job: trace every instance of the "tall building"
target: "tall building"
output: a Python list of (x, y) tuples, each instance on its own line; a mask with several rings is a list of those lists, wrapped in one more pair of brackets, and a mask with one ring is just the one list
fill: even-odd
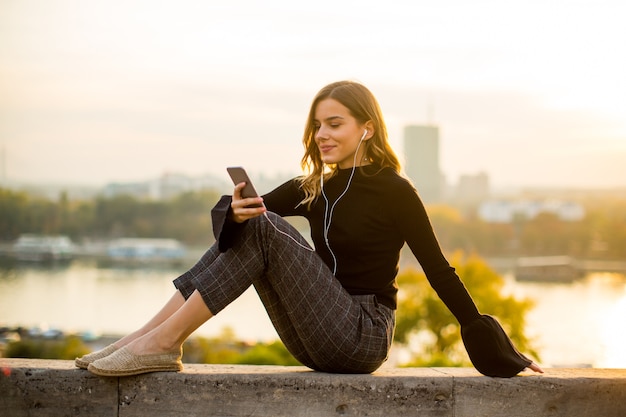
[(405, 171), (416, 187), (420, 196), (425, 203), (435, 203), (442, 200), (444, 187), (445, 187), (444, 180), (440, 167), (439, 154), (439, 127), (431, 125), (409, 125), (404, 128)]

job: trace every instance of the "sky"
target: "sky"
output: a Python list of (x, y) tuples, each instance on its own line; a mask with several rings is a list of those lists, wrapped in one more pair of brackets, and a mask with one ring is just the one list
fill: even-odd
[(299, 172), (302, 131), (312, 98), (326, 83), (346, 79), (362, 82), (377, 96), (385, 116), (393, 148), (403, 157), (402, 131), (407, 124), (436, 124), (440, 129), (440, 165), (449, 183), (454, 184), (460, 175), (487, 172), (492, 184), (503, 186), (626, 187), (626, 33), (623, 27), (626, 5), (622, 0), (536, 0), (340, 1), (297, 2), (292, 0), (170, 0), (3, 0), (0, 4), (0, 122), (1, 180), (41, 183), (65, 183), (103, 185), (110, 182), (143, 181), (168, 173), (195, 175), (213, 174), (227, 179), (225, 166), (242, 165), (252, 173), (278, 174)]

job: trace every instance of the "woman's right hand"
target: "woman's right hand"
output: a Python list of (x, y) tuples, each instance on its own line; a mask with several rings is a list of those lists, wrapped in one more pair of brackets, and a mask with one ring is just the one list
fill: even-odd
[(247, 198), (242, 198), (241, 193), (242, 190), (245, 186), (245, 181), (236, 185), (233, 193), (231, 206), (232, 210), (232, 220), (238, 223), (242, 223), (247, 220), (261, 215), (267, 211), (263, 204), (263, 200), (261, 197)]

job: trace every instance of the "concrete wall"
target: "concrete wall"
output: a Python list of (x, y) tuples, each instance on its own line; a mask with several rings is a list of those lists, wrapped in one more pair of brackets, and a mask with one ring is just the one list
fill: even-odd
[(0, 359), (0, 415), (9, 417), (30, 416), (150, 417), (175, 416), (290, 416), (379, 416), (383, 417), (436, 416), (464, 417), (491, 416), (523, 417), (554, 416), (577, 417), (581, 416), (626, 417), (626, 370), (592, 369), (548, 369), (544, 376), (527, 373), (511, 379), (487, 378), (468, 368), (384, 368), (371, 375), (345, 375), (318, 373), (301, 367), (206, 365), (187, 365), (182, 373), (156, 373), (124, 378), (103, 378), (75, 368), (73, 362), (23, 359)]

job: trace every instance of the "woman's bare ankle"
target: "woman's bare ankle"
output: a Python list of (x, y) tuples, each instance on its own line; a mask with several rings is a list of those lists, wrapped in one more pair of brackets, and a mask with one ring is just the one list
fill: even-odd
[(145, 354), (154, 354), (170, 352), (180, 349), (181, 345), (177, 340), (153, 332), (137, 338), (126, 345), (127, 347), (132, 353), (140, 355)]
[(140, 330), (131, 333), (123, 337), (117, 341), (113, 343), (114, 346), (119, 349), (120, 348), (126, 346), (144, 335), (145, 333)]

